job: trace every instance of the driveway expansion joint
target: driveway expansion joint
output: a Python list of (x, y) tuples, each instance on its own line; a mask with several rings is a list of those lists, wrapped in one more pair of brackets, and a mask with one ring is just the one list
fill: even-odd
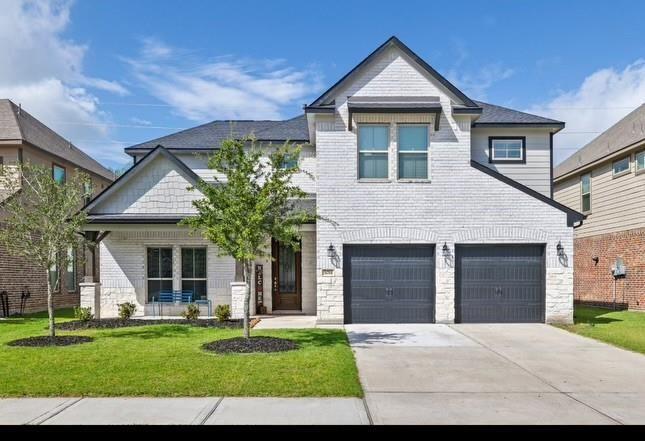
[(35, 418), (27, 422), (25, 425), (40, 425), (50, 419), (58, 415), (64, 411), (78, 403), (84, 399), (84, 397), (79, 397), (81, 398), (71, 399), (62, 403), (53, 410), (47, 411)]

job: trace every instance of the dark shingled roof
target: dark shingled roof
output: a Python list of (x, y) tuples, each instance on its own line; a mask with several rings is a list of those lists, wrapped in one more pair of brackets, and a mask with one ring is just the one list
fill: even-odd
[(0, 99), (0, 140), (24, 141), (54, 155), (67, 160), (80, 168), (94, 173), (111, 181), (114, 180), (114, 174), (95, 160), (38, 120), (23, 109), (21, 109), (8, 99)]
[(474, 126), (482, 125), (509, 124), (551, 125), (564, 127), (564, 122), (559, 121), (519, 111), (479, 101), (474, 102), (482, 108), (482, 112), (480, 117), (474, 122)]
[(176, 150), (211, 149), (219, 148), (223, 141), (232, 137), (237, 139), (252, 135), (260, 141), (296, 141), (309, 142), (309, 137), (306, 117), (304, 114), (291, 119), (280, 121), (263, 120), (259, 121), (245, 120), (220, 120), (211, 122), (126, 148), (125, 151), (154, 149), (157, 145), (161, 145), (168, 149)]
[(637, 108), (597, 137), (570, 156), (554, 169), (554, 177), (557, 178), (587, 165), (607, 156), (645, 140), (645, 103)]

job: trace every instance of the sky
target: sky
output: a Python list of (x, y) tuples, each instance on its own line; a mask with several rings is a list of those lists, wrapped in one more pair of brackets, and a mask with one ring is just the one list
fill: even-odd
[(352, 0), (316, 2), (299, 1), (95, 0), (0, 0), (0, 98), (10, 98), (108, 167), (121, 168), (132, 164), (122, 148), (217, 119), (283, 119), (299, 115), (303, 108), (391, 36), (395, 35), (471, 98), (566, 121), (566, 129), (555, 136), (555, 163), (563, 160), (645, 101), (645, 2), (640, 0), (586, 1), (542, 1), (502, 0), (446, 2), (410, 1), (385, 2)]

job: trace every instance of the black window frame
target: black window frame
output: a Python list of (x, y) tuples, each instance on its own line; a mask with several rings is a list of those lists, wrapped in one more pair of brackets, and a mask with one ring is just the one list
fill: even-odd
[[(181, 289), (185, 291), (184, 282), (191, 282), (194, 286), (196, 282), (204, 283), (204, 296), (208, 299), (208, 248), (205, 246), (182, 246), (180, 251), (181, 263)], [(196, 277), (195, 250), (203, 250), (204, 254), (204, 277)], [(192, 264), (192, 277), (184, 277), (184, 250), (191, 250)], [(193, 300), (196, 300), (194, 287), (193, 289)]]
[[(146, 304), (151, 302), (150, 289), (149, 289), (151, 281), (159, 282), (160, 290), (164, 282), (170, 281), (170, 290), (174, 290), (174, 279), (175, 275), (174, 266), (174, 247), (167, 245), (151, 245), (147, 246), (146, 245), (145, 270)], [(150, 277), (149, 252), (155, 249), (159, 249), (158, 276), (156, 277)], [(171, 262), (170, 267), (170, 277), (163, 277), (162, 250), (170, 250), (170, 258)]]
[[(502, 164), (526, 164), (526, 136), (488, 136), (489, 152), (489, 163), (493, 164), (497, 163)], [(521, 149), (522, 155), (521, 159), (494, 159), (494, 154), (493, 156), (494, 149), (493, 145), (496, 140), (504, 141), (513, 140), (520, 140), (522, 144), (522, 148)]]

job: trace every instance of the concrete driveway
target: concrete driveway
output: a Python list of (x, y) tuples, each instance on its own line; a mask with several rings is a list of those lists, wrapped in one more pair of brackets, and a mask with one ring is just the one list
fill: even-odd
[(645, 424), (645, 356), (572, 334), (548, 325), (533, 324), (435, 325), (398, 325), (347, 325), (346, 329), (355, 354), (370, 416), (374, 424)]

